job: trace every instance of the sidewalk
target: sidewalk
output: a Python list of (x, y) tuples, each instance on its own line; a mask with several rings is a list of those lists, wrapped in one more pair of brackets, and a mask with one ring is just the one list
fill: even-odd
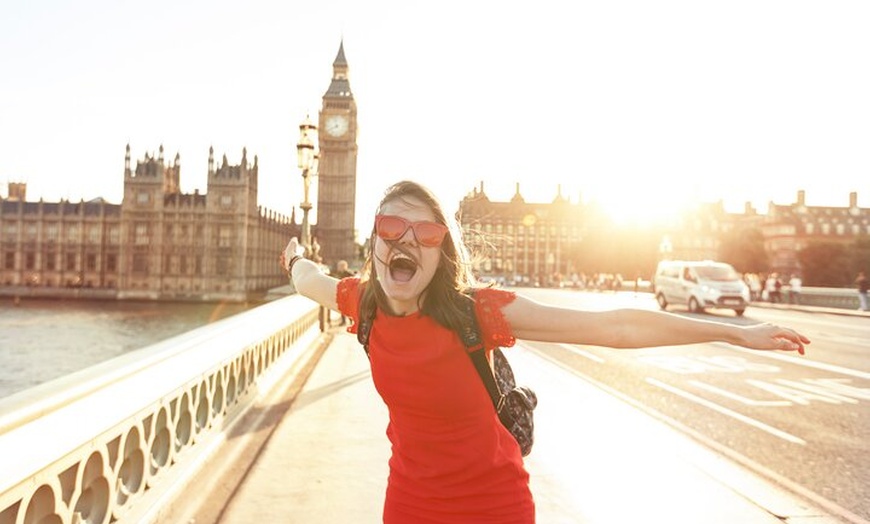
[[(654, 419), (519, 345), (508, 350), (519, 382), (533, 386), (541, 399), (536, 414), (536, 445), (527, 460), (539, 523), (724, 523), (761, 524), (837, 522), (770, 484), (737, 467)], [(372, 386), (367, 359), (354, 337), (339, 330), (288, 411), (280, 420), (242, 482), (226, 499), (213, 493), (209, 505), (227, 504), (218, 521), (223, 524), (273, 523), (362, 524), (381, 522), (381, 512), (388, 470), (389, 446), (385, 433), (388, 412)]]
[(756, 307), (772, 309), (800, 311), (812, 313), (824, 313), (838, 315), (858, 317), (870, 318), (870, 311), (864, 311), (857, 309), (851, 309), (827, 307), (803, 305), (801, 304), (790, 304), (786, 302), (782, 303), (772, 303), (764, 301), (755, 301), (750, 304), (750, 307)]

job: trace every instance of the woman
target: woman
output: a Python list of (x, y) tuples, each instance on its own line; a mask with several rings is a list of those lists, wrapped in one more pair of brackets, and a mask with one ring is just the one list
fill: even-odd
[[(315, 264), (299, 257), (297, 239), (291, 239), (281, 256), (281, 265), (288, 271), (298, 292), (353, 319), (350, 331), (355, 333), (359, 320), (374, 317), (369, 336), (369, 356), (374, 384), (390, 411), (387, 433), (393, 448), (383, 517), (384, 523), (534, 523), (534, 504), (519, 446), (497, 418), (490, 398), (457, 333), (463, 323), (464, 303), (475, 282), (457, 224), (446, 215), (437, 200), (424, 186), (406, 180), (390, 187), (380, 203), (371, 237), (369, 254), (360, 276), (338, 280), (323, 274)], [(808, 339), (791, 330), (767, 324), (743, 327), (645, 310), (590, 312), (545, 305), (504, 290), (485, 287), (474, 292), (474, 308), (487, 349), (510, 346), (518, 339), (629, 348), (721, 341), (757, 349), (803, 351)]]

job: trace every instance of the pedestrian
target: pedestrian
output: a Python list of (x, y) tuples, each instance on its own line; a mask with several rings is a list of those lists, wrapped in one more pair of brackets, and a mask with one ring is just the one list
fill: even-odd
[(798, 274), (792, 274), (788, 284), (790, 285), (788, 290), (789, 296), (789, 302), (796, 305), (800, 304), (800, 297), (802, 289), (802, 280)]
[(782, 284), (778, 274), (774, 272), (769, 275), (765, 283), (765, 292), (767, 293), (768, 299), (771, 303), (781, 303), (781, 286)]
[(863, 311), (870, 311), (870, 306), (868, 306), (868, 288), (870, 288), (870, 283), (864, 271), (859, 271), (855, 281), (858, 293), (859, 301), (859, 309)]
[(493, 405), (457, 331), (465, 324), (466, 303), (471, 299), (486, 349), (509, 347), (518, 339), (624, 348), (677, 345), (721, 341), (754, 349), (797, 351), (802, 354), (808, 339), (792, 330), (769, 324), (741, 325), (691, 318), (659, 311), (630, 309), (587, 311), (542, 304), (508, 290), (477, 285), (473, 279), (469, 255), (458, 226), (429, 190), (415, 182), (401, 181), (388, 188), (376, 211), (367, 258), (359, 275), (338, 280), (322, 273), (317, 265), (299, 256), (297, 239), (290, 239), (279, 260), (301, 294), (353, 318), (349, 331), (355, 332), (360, 319), (375, 318), (369, 330), (369, 357), (373, 381), (390, 414), (386, 433), (393, 446), (383, 512), (383, 523), (451, 523), (490, 522), (526, 524), (535, 522), (534, 502), (519, 446), (497, 417)]
[(762, 288), (760, 279), (758, 274), (754, 273), (747, 273), (744, 275), (744, 279), (748, 286), (750, 291), (750, 301), (756, 301), (762, 298), (762, 294), (761, 292)]
[[(341, 280), (341, 279), (353, 276), (355, 273), (349, 270), (348, 262), (345, 260), (339, 260), (336, 265), (336, 270), (333, 276), (338, 279)], [(347, 321), (347, 316), (342, 313), (340, 321), (340, 325), (346, 325)]]

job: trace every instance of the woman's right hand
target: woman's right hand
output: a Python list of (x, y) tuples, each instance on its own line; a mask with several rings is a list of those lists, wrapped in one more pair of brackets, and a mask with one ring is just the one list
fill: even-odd
[(294, 256), (302, 256), (301, 248), (296, 237), (292, 237), (280, 255), (280, 265), (285, 272), (288, 271), (290, 262)]

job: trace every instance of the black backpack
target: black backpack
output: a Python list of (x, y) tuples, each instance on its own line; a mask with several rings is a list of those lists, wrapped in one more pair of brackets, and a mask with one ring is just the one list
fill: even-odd
[[(534, 428), (533, 411), (537, 404), (537, 396), (529, 387), (517, 387), (512, 369), (509, 362), (499, 347), (492, 351), (493, 364), (491, 368), (487, 359), (474, 309), (474, 302), (468, 299), (465, 303), (468, 323), (463, 326), (461, 337), (470, 357), (488, 392), (500, 421), (509, 431), (519, 444), (523, 457), (530, 453), (534, 440)], [(356, 336), (368, 355), (368, 341), (374, 315), (361, 320)]]

